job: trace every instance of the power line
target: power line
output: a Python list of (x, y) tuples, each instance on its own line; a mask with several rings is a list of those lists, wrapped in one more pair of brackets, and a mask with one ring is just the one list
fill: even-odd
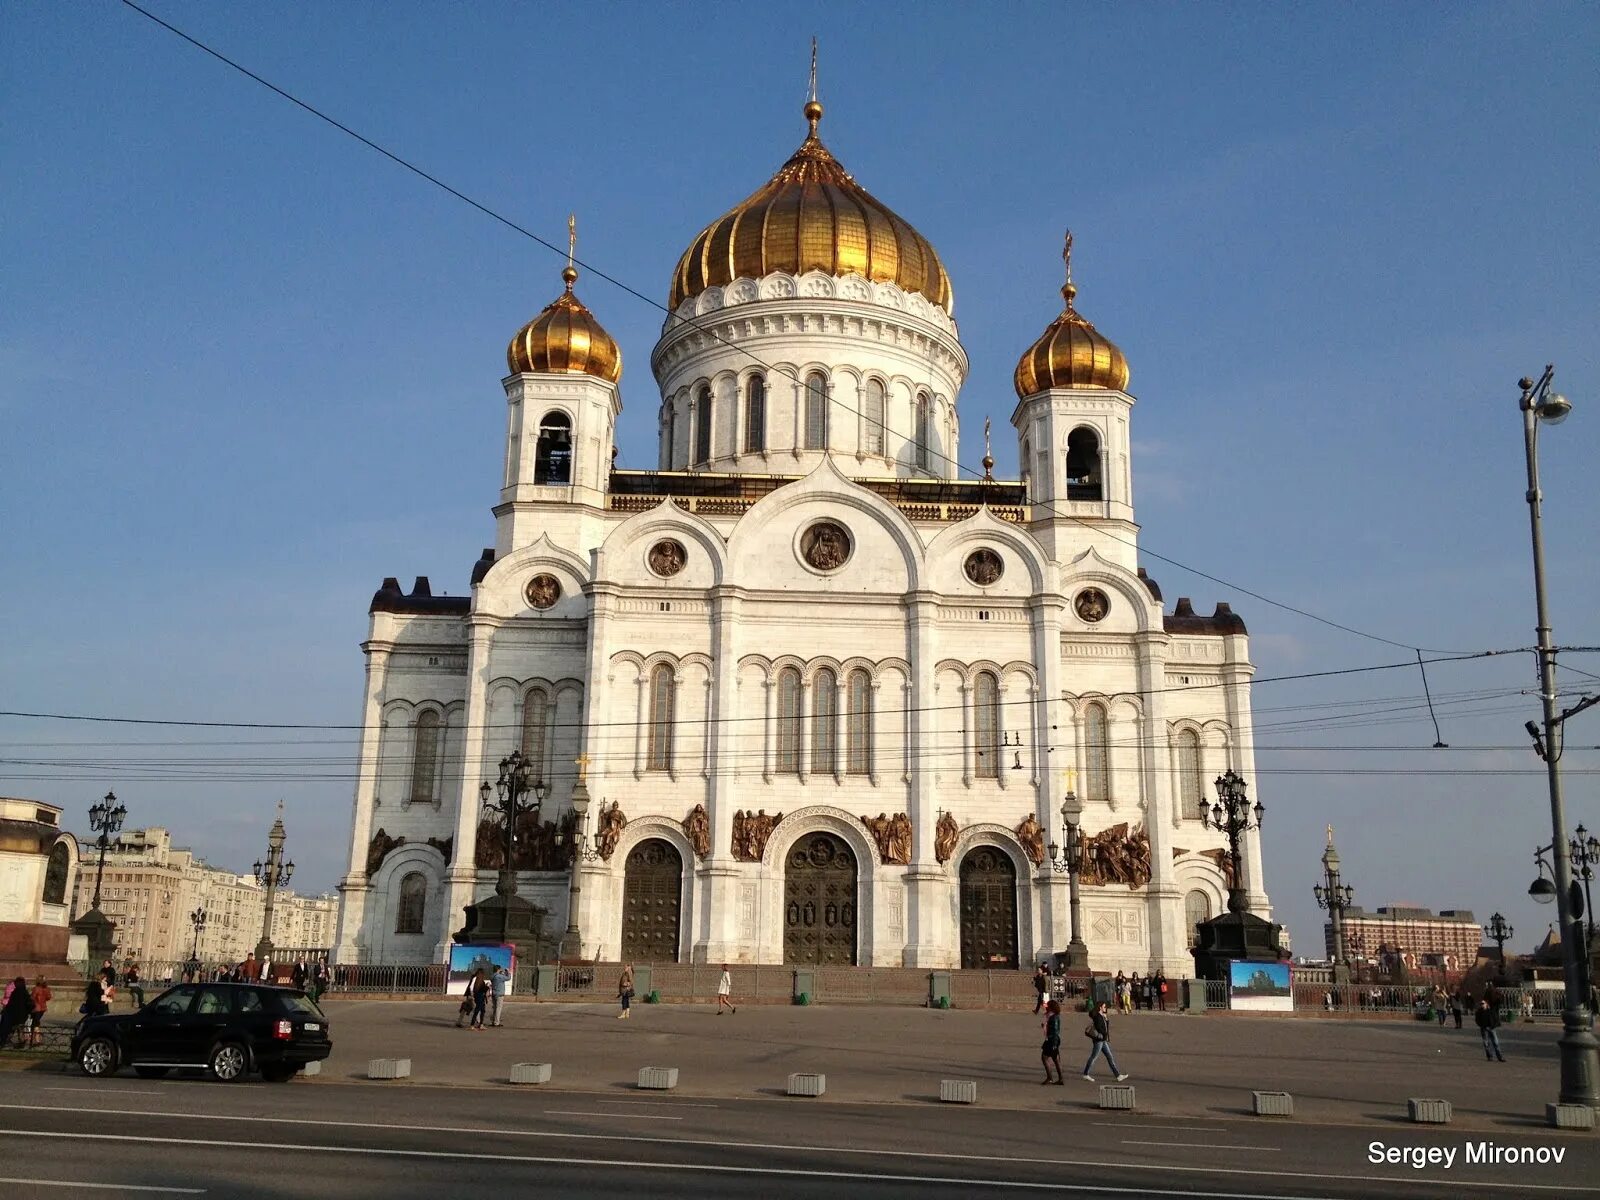
[[(544, 238), (371, 139), (134, 2), (120, 0), (128, 8), (263, 87), (500, 224), (558, 255), (570, 256), (567, 250)], [(1129, 546), (1147, 556), (1271, 606), (1361, 638), (1421, 653), (1426, 648), (1373, 634), (1266, 595), (1144, 547), (1109, 530), (1096, 527), (1051, 502), (1038, 506), (1102, 536)], [(584, 260), (570, 260), (629, 295), (674, 318), (672, 309)], [(678, 317), (684, 323), (770, 371), (778, 370), (748, 349), (730, 342), (697, 320)], [(959, 471), (980, 480), (987, 476), (932, 447), (922, 447)], [(830, 394), (825, 398), (860, 419), (869, 419), (887, 434), (892, 432), (885, 423), (868, 417)]]

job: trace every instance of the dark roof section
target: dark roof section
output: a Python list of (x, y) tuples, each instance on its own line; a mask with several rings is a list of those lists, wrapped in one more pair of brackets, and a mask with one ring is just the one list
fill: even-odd
[(1163, 596), (1158, 583), (1148, 576), (1145, 568), (1139, 567), (1137, 571), (1138, 578), (1143, 582), (1154, 600), (1158, 603), (1163, 602)]
[(1247, 632), (1245, 624), (1227, 602), (1219, 602), (1212, 617), (1204, 617), (1196, 614), (1189, 597), (1181, 597), (1177, 600), (1173, 614), (1163, 616), (1163, 624), (1165, 632), (1198, 635), (1242, 635)]
[(474, 587), (482, 581), (492, 566), (496, 558), (496, 551), (492, 547), (483, 549), (480, 559), (475, 563), (471, 573), (470, 582)]
[(381, 612), (408, 614), (452, 615), (465, 615), (470, 611), (471, 597), (433, 596), (428, 577), (418, 576), (410, 594), (403, 593), (397, 579), (393, 577), (385, 578), (381, 587), (374, 595), (369, 610), (369, 614)]

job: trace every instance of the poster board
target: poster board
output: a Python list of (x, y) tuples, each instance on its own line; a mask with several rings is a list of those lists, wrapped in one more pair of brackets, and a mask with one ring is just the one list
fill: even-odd
[(1291, 964), (1279, 961), (1235, 961), (1230, 962), (1230, 1007), (1237, 1010), (1278, 1011), (1293, 1012), (1292, 973)]
[(464, 993), (468, 981), (480, 967), (491, 974), (494, 967), (499, 966), (505, 970), (504, 995), (512, 994), (515, 975), (515, 955), (513, 945), (451, 945), (446, 982), (446, 993), (459, 996)]

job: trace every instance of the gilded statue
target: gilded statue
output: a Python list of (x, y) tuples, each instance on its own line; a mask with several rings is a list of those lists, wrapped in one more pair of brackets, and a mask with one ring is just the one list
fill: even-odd
[(615, 851), (622, 832), (628, 821), (617, 802), (613, 802), (609, 810), (602, 808), (599, 814), (599, 828), (597, 842), (597, 848), (601, 858), (606, 861), (610, 860)]
[(1045, 858), (1044, 831), (1037, 818), (1033, 813), (1029, 813), (1016, 828), (1015, 833), (1029, 859), (1037, 866), (1042, 866)]
[(959, 826), (950, 811), (945, 811), (940, 817), (936, 825), (934, 846), (936, 860), (941, 864), (950, 860), (954, 853), (959, 837)]
[(711, 835), (708, 814), (704, 804), (696, 804), (682, 821), (683, 831), (697, 858), (703, 860), (709, 856), (711, 849)]
[(864, 815), (860, 817), (861, 822), (878, 846), (881, 860), (889, 863), (891, 850), (890, 843), (891, 832), (890, 819), (886, 813), (881, 812), (875, 819)]
[(913, 833), (911, 820), (905, 812), (899, 812), (890, 817), (890, 851), (884, 858), (888, 862), (907, 866), (911, 861), (913, 849)]

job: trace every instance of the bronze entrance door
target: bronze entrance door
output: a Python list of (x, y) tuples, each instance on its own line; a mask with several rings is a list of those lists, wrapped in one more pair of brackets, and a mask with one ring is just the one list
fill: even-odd
[(857, 952), (856, 911), (857, 866), (853, 853), (843, 840), (829, 833), (816, 833), (800, 838), (789, 850), (785, 858), (784, 959), (786, 963), (829, 965), (855, 965)]
[(625, 866), (620, 954), (623, 962), (676, 962), (678, 958), (682, 859), (676, 848), (659, 838), (641, 841), (629, 854)]
[(1017, 905), (1015, 869), (1008, 855), (994, 847), (976, 847), (965, 856), (960, 867), (960, 910), (961, 966), (970, 969), (1017, 968)]

